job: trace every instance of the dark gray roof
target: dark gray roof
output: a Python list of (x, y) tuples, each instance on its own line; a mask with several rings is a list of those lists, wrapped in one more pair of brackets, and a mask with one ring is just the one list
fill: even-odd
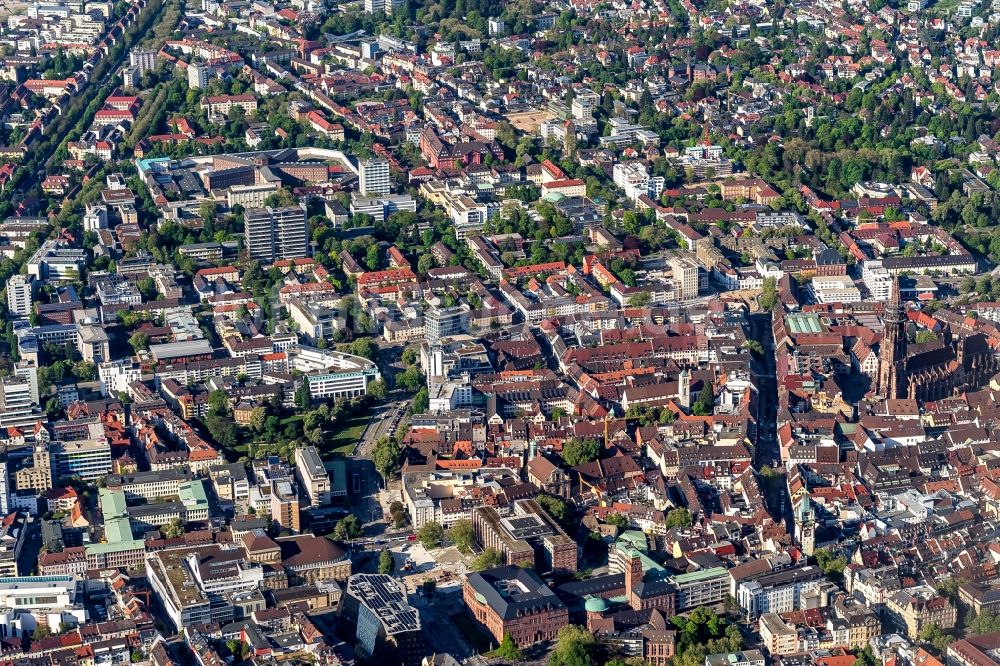
[(501, 618), (508, 619), (546, 610), (565, 608), (565, 605), (533, 570), (510, 566), (504, 566), (469, 575), (468, 580), (470, 585)]

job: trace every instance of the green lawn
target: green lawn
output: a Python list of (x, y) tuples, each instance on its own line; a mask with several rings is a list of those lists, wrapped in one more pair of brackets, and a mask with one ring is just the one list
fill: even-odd
[(338, 424), (333, 435), (327, 438), (322, 447), (321, 454), (325, 457), (335, 454), (349, 455), (361, 437), (371, 417), (369, 414), (358, 414), (349, 419), (342, 425)]

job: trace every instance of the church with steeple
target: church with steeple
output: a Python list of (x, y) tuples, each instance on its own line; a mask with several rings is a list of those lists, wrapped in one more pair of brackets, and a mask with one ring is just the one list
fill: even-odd
[(938, 400), (954, 396), (965, 390), (984, 386), (1000, 369), (1000, 358), (989, 345), (986, 336), (959, 316), (945, 317), (943, 312), (936, 318), (941, 324), (938, 339), (928, 342), (907, 344), (907, 325), (909, 318), (900, 298), (898, 278), (894, 278), (892, 290), (883, 318), (883, 333), (879, 351), (879, 366), (874, 395), (884, 399), (911, 399), (923, 402)]

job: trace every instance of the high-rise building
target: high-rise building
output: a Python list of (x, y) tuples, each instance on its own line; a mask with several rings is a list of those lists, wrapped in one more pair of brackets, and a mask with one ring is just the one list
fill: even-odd
[(246, 209), (244, 216), (244, 246), (250, 257), (269, 264), (282, 259), (294, 259), (308, 256), (308, 228), (305, 205), (282, 208), (268, 208)]
[(211, 72), (209, 67), (202, 64), (190, 63), (187, 69), (188, 79), (188, 87), (194, 89), (201, 89), (207, 87)]
[(26, 317), (30, 315), (32, 308), (33, 281), (29, 276), (23, 275), (14, 275), (9, 279), (7, 284), (8, 306), (11, 313), (17, 316)]
[(296, 448), (295, 457), (297, 475), (301, 485), (309, 499), (312, 506), (324, 506), (330, 503), (331, 484), (330, 477), (327, 472), (317, 448), (313, 446)]
[(890, 297), (883, 319), (883, 335), (880, 345), (880, 360), (877, 389), (877, 394), (886, 399), (899, 399), (905, 397), (905, 388), (906, 382), (905, 369), (906, 355), (905, 312), (899, 300), (899, 284), (898, 277), (894, 277)]
[(7, 457), (5, 452), (0, 457), (0, 514), (9, 515), (10, 507), (10, 492), (7, 462)]
[(156, 68), (157, 51), (152, 50), (132, 50), (129, 55), (129, 59), (130, 67), (136, 67), (140, 76)]
[(674, 254), (669, 261), (672, 272), (676, 299), (681, 301), (697, 298), (699, 293), (699, 266), (691, 257), (678, 254)]
[(390, 185), (389, 166), (387, 161), (380, 159), (373, 159), (361, 163), (359, 171), (360, 181), (360, 193), (365, 196), (382, 195), (387, 195), (390, 191)]
[(14, 376), (23, 377), (28, 383), (32, 400), (36, 405), (40, 405), (40, 396), (38, 378), (38, 366), (34, 361), (25, 359), (15, 363)]
[(14, 427), (27, 428), (33, 426), (36, 422), (44, 417), (34, 408), (35, 402), (33, 395), (37, 390), (28, 378), (14, 375), (0, 379), (0, 428)]

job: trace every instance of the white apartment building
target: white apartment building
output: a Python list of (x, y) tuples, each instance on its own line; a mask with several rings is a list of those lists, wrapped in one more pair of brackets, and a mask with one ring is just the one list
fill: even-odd
[(209, 81), (212, 76), (211, 68), (202, 64), (190, 63), (187, 68), (188, 87), (194, 89), (202, 89), (207, 87)]
[(613, 170), (613, 182), (624, 191), (626, 196), (630, 201), (635, 202), (643, 195), (647, 195), (656, 200), (664, 189), (664, 178), (657, 176), (650, 176), (644, 164), (637, 162), (629, 163), (615, 163)]
[(98, 367), (98, 371), (101, 392), (105, 397), (128, 392), (128, 388), (131, 383), (141, 379), (141, 370), (139, 364), (129, 359), (121, 359), (102, 363)]
[(736, 600), (747, 617), (752, 620), (765, 613), (775, 613), (779, 614), (803, 609), (802, 597), (804, 592), (817, 588), (825, 581), (825, 574), (815, 565), (790, 569), (740, 581), (736, 590)]
[(361, 194), (366, 197), (386, 195), (390, 194), (390, 175), (388, 162), (383, 159), (373, 159), (359, 163), (359, 189)]
[(23, 275), (14, 275), (9, 279), (7, 284), (8, 306), (9, 310), (14, 316), (27, 317), (32, 313), (33, 280), (29, 276)]
[(571, 113), (574, 119), (588, 120), (592, 118), (593, 111), (600, 103), (600, 96), (591, 90), (584, 88), (574, 90), (574, 97), (571, 103)]
[(889, 301), (892, 289), (892, 277), (888, 270), (883, 267), (882, 262), (878, 261), (865, 261), (862, 267), (862, 280), (871, 295), (873, 300), (878, 301)]

